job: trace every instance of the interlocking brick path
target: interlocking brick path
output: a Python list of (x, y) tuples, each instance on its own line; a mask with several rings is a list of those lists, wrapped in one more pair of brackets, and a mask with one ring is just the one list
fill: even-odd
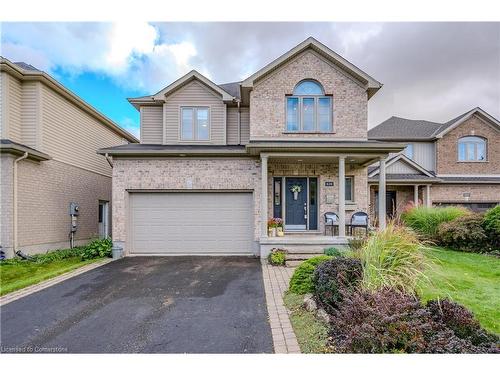
[(24, 288), (7, 294), (1, 297), (0, 298), (0, 306), (7, 304), (23, 297), (39, 291), (81, 274), (106, 264), (112, 261), (112, 259), (108, 258), (103, 260), (94, 262), (58, 276)]
[(279, 354), (294, 353), (301, 353), (298, 343), (289, 318), (288, 312), (283, 301), (283, 296), (288, 287), (289, 281), (295, 269), (291, 268), (272, 266), (263, 262), (262, 267), (265, 291), (270, 323), (272, 334), (275, 353)]

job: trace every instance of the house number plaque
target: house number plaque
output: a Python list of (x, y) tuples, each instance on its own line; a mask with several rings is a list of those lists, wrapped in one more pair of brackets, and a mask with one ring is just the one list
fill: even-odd
[(334, 186), (334, 182), (332, 181), (325, 181), (325, 185), (326, 187), (330, 187)]

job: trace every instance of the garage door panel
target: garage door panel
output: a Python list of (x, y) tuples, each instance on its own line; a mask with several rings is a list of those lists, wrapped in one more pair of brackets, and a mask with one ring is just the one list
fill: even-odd
[(252, 254), (253, 246), (253, 206), (251, 193), (131, 193), (130, 205), (131, 211), (131, 221), (130, 225), (132, 248), (131, 252), (137, 254), (168, 254), (177, 253), (182, 254), (239, 253)]

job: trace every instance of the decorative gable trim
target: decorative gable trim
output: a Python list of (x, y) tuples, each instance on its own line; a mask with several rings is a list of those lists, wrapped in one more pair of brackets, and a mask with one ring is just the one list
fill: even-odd
[[(386, 168), (395, 163), (399, 161), (401, 161), (407, 164), (420, 173), (429, 177), (435, 177), (433, 174), (421, 166), (417, 163), (407, 157), (403, 154), (399, 154), (388, 161), (386, 163)], [(378, 166), (376, 169), (369, 173), (368, 177), (373, 177), (379, 174), (380, 170)]]

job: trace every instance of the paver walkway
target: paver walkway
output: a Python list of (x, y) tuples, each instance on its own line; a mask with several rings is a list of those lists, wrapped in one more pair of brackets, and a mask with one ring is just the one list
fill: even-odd
[(294, 270), (293, 268), (272, 266), (263, 261), (262, 266), (262, 271), (264, 282), (266, 298), (274, 346), (275, 353), (280, 354), (291, 353), (301, 353), (299, 345), (292, 327), (287, 309), (284, 305), (283, 298), (284, 294), (288, 288), (289, 282)]

